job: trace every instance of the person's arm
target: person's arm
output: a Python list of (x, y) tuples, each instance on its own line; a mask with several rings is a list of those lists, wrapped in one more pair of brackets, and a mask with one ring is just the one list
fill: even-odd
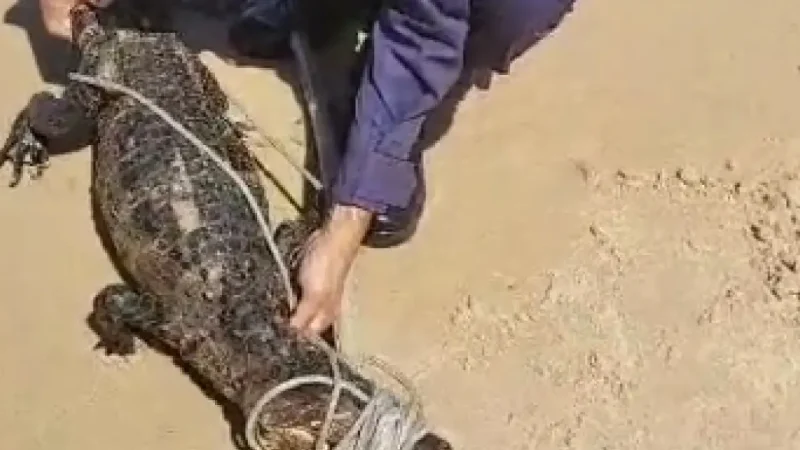
[(356, 111), (345, 154), (333, 190), (334, 206), (325, 225), (310, 242), (300, 273), (303, 297), (292, 317), (292, 323), (296, 328), (314, 333), (320, 333), (330, 326), (340, 313), (343, 286), (374, 214), (384, 212), (388, 206), (406, 207), (417, 184), (415, 165), (419, 163), (411, 150), (418, 137), (422, 123), (428, 112), (438, 105), (458, 78), (462, 69), (464, 48), (468, 30), (469, 0), (395, 0), (393, 6), (383, 11), (373, 29), (372, 48), (367, 60), (356, 102)]
[(388, 207), (406, 208), (417, 183), (415, 167), (420, 156), (412, 154), (412, 148), (418, 138), (423, 121), (429, 112), (439, 104), (458, 78), (463, 66), (464, 49), (468, 31), (469, 0), (395, 0), (392, 5), (382, 11), (372, 30), (372, 48), (367, 58), (356, 100), (355, 115), (350, 131), (345, 152), (333, 190), (334, 204), (354, 206), (373, 213), (384, 213)]

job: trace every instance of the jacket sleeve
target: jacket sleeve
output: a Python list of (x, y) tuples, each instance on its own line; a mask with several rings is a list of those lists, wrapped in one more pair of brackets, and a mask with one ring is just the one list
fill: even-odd
[(420, 156), (412, 154), (412, 148), (418, 138), (422, 124), (429, 111), (438, 105), (459, 76), (463, 65), (464, 49), (468, 31), (469, 0), (395, 0), (390, 7), (384, 9), (373, 26), (371, 52), (367, 55), (361, 82), (355, 101), (355, 112), (344, 153), (333, 188), (333, 196), (336, 203), (358, 206), (377, 213), (384, 213), (388, 207), (401, 208), (407, 207), (418, 182), (417, 172)]

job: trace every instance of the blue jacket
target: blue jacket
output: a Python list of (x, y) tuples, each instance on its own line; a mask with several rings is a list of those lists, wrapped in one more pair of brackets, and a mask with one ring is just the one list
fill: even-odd
[(511, 61), (551, 29), (571, 7), (572, 0), (394, 0), (380, 14), (372, 29), (372, 49), (367, 59), (356, 101), (355, 115), (333, 189), (333, 200), (338, 203), (358, 206), (381, 214), (390, 207), (403, 209), (408, 206), (417, 183), (419, 156), (412, 153), (412, 148), (419, 136), (422, 124), (428, 113), (438, 105), (464, 69), (465, 54), (479, 52), (474, 61), (505, 74)]

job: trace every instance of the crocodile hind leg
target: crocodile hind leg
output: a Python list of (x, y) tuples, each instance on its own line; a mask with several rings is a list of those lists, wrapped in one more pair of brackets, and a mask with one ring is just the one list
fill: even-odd
[(295, 272), (299, 267), (306, 244), (320, 224), (317, 213), (313, 212), (307, 212), (299, 218), (283, 221), (277, 226), (274, 232), (274, 238), (280, 254), (290, 271)]
[(0, 167), (10, 161), (12, 168), (12, 177), (9, 187), (16, 187), (22, 178), (23, 167), (27, 164), (35, 168), (32, 178), (39, 178), (47, 166), (50, 151), (54, 141), (68, 137), (72, 132), (77, 131), (80, 124), (85, 117), (79, 107), (64, 98), (59, 98), (48, 92), (39, 92), (31, 97), (26, 107), (21, 110), (13, 123), (6, 141), (0, 151)]
[(105, 288), (94, 298), (94, 308), (89, 318), (90, 325), (98, 336), (100, 341), (95, 348), (104, 349), (106, 354), (124, 357), (136, 354), (136, 331), (145, 332), (149, 331), (162, 322), (162, 317), (153, 298), (136, 292), (128, 286), (121, 284), (115, 284)]

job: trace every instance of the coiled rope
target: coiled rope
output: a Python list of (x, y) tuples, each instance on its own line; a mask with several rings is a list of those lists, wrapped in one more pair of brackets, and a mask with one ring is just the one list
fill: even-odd
[[(248, 414), (245, 432), (246, 441), (252, 450), (266, 450), (259, 442), (256, 431), (258, 420), (267, 404), (285, 392), (307, 385), (321, 384), (330, 386), (334, 389), (321, 431), (316, 443), (316, 450), (325, 450), (334, 414), (343, 390), (366, 404), (355, 424), (334, 450), (411, 450), (426, 432), (421, 404), (409, 382), (401, 375), (390, 370), (387, 365), (374, 358), (369, 358), (367, 362), (387, 373), (404, 387), (411, 397), (408, 403), (402, 404), (388, 390), (377, 389), (371, 398), (356, 386), (342, 378), (339, 364), (348, 360), (319, 337), (313, 337), (313, 341), (325, 351), (330, 360), (333, 377), (318, 375), (297, 377), (281, 383), (265, 393)], [(287, 265), (280, 254), (271, 229), (247, 185), (230, 165), (169, 114), (153, 102), (134, 90), (114, 82), (96, 77), (77, 73), (69, 73), (69, 79), (112, 92), (120, 93), (133, 98), (154, 112), (215, 162), (234, 182), (245, 197), (261, 227), (269, 248), (278, 265), (291, 307), (295, 307), (297, 302)], [(312, 181), (312, 185), (318, 186), (319, 182)], [(310, 174), (300, 171), (308, 178)], [(287, 158), (288, 153), (280, 152)]]

